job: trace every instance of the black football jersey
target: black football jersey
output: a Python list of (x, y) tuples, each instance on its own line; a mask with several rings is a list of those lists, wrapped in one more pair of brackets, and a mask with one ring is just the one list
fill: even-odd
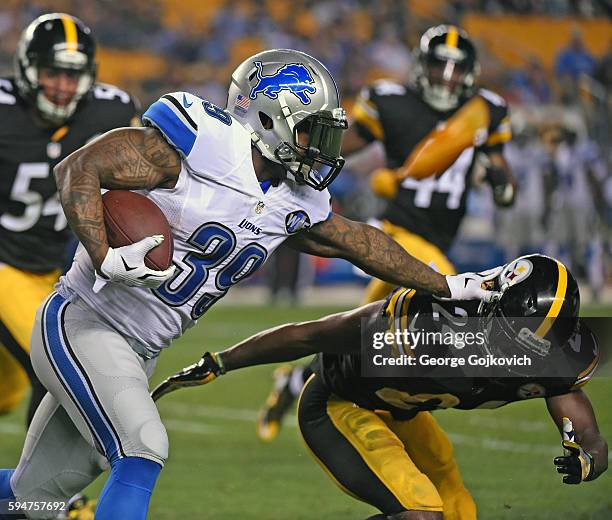
[[(563, 356), (573, 375), (561, 378), (543, 377), (495, 377), (427, 377), (363, 377), (361, 353), (338, 355), (318, 354), (313, 363), (314, 370), (333, 393), (362, 407), (373, 410), (388, 410), (396, 419), (410, 419), (419, 412), (448, 408), (466, 409), (485, 408), (495, 408), (520, 400), (565, 394), (586, 383), (595, 371), (599, 358), (599, 351), (595, 337), (585, 324), (581, 323), (580, 329), (567, 346), (562, 349)], [(476, 316), (477, 302), (451, 302), (438, 300), (430, 295), (404, 289), (393, 294), (387, 301), (383, 323), (395, 328), (399, 323), (403, 329), (413, 326), (420, 330), (460, 330), (460, 320), (454, 321), (451, 317)]]
[[(490, 112), (490, 124), (482, 145), (466, 149), (449, 169), (439, 176), (433, 176), (420, 180), (408, 178), (403, 181), (395, 198), (390, 201), (381, 217), (426, 239), (444, 251), (450, 247), (465, 213), (467, 192), (472, 182), (471, 177), (475, 156), (478, 151), (500, 150), (504, 143), (511, 139), (511, 135), (506, 103), (502, 97), (488, 90), (480, 89), (477, 94), (484, 99)], [(363, 92), (357, 101), (353, 113), (354, 123), (360, 136), (367, 141), (380, 140), (384, 145), (388, 168), (401, 167), (412, 151), (430, 132), (460, 109), (468, 101), (467, 99), (452, 111), (442, 113), (437, 111), (427, 104), (413, 87), (386, 81), (379, 81)]]
[(58, 199), (56, 186), (52, 171), (54, 166), (71, 153), (85, 144), (94, 137), (111, 129), (130, 125), (136, 115), (135, 103), (128, 94), (111, 85), (96, 84), (86, 99), (82, 101), (71, 119), (59, 128), (42, 128), (36, 124), (30, 108), (19, 96), (13, 79), (0, 79), (0, 188), (0, 263), (8, 264), (22, 270), (34, 272), (49, 272), (63, 265), (65, 250), (70, 234), (64, 214)]

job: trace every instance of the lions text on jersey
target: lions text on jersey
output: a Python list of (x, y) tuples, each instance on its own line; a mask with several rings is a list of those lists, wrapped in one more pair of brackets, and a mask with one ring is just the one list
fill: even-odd
[(143, 193), (161, 208), (171, 226), (174, 243), (173, 261), (177, 268), (174, 277), (155, 290), (110, 284), (97, 294), (93, 293), (94, 271), (89, 255), (81, 247), (72, 268), (60, 282), (59, 293), (66, 297), (76, 293), (110, 323), (118, 332), (141, 343), (152, 356), (183, 333), (234, 285), (254, 273), (287, 237), (326, 219), (330, 212), (330, 196), (327, 190), (319, 191), (286, 179), (277, 186), (259, 183), (253, 166), (250, 133), (226, 111), (194, 95), (180, 92), (162, 96), (143, 115), (144, 124), (158, 129), (182, 157), (182, 167), (176, 187), (169, 189), (158, 189)]

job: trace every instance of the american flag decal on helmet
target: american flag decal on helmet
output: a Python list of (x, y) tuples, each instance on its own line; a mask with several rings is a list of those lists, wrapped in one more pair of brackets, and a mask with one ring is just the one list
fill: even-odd
[(248, 109), (250, 104), (250, 99), (246, 96), (241, 95), (243, 94), (238, 94), (236, 98), (235, 105), (235, 110), (242, 113), (246, 113)]

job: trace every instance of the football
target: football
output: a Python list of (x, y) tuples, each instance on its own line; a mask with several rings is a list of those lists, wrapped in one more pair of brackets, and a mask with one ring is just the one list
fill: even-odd
[(164, 236), (164, 241), (148, 253), (145, 258), (145, 265), (151, 269), (164, 270), (172, 266), (173, 248), (173, 240), (169, 224), (163, 213), (155, 203), (141, 194), (125, 190), (110, 190), (103, 194), (102, 198), (105, 224), (109, 243), (112, 248), (125, 246), (137, 242), (145, 237), (158, 234)]

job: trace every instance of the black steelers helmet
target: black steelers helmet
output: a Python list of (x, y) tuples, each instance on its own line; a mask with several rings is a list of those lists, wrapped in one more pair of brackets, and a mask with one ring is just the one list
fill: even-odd
[(419, 45), (415, 50), (414, 56), (415, 70), (415, 79), (424, 101), (436, 110), (444, 112), (456, 108), (462, 99), (469, 98), (475, 91), (475, 83), (480, 71), (476, 49), (465, 31), (455, 26), (449, 25), (440, 25), (429, 28), (421, 37)]
[(486, 353), (498, 356), (527, 355), (541, 366), (540, 362), (550, 358), (554, 351), (564, 346), (577, 330), (580, 303), (579, 288), (573, 276), (561, 262), (553, 258), (538, 254), (534, 254), (517, 258), (506, 265), (501, 273), (495, 281), (494, 290), (502, 290), (502, 296), (498, 301), (491, 303), (481, 303), (479, 310), (488, 339), (485, 346)]
[[(61, 13), (53, 13), (40, 16), (32, 22), (22, 33), (19, 41), (15, 58), (15, 73), (16, 83), (20, 94), (25, 100), (34, 104), (41, 117), (52, 124), (61, 124), (72, 116), (79, 102), (93, 86), (96, 74), (95, 51), (95, 42), (88, 27), (75, 17)], [(45, 97), (39, 83), (39, 71), (41, 67), (71, 71), (78, 73), (78, 82), (76, 94), (66, 106), (57, 105)]]

